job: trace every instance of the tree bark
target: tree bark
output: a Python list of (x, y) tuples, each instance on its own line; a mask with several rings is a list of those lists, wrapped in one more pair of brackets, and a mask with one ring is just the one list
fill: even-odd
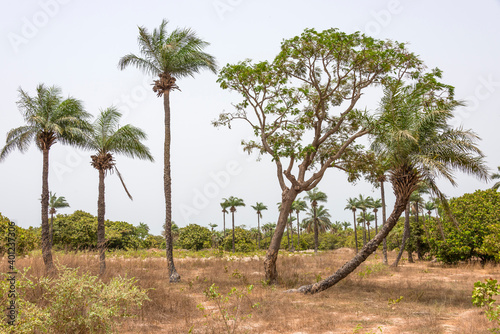
[(392, 265), (393, 267), (397, 267), (404, 251), (406, 243), (410, 236), (410, 227), (409, 218), (410, 204), (408, 201), (405, 211), (405, 216), (404, 229), (402, 241), (399, 253), (398, 254), (396, 259)]
[(49, 239), (50, 239), (51, 247), (53, 247), (53, 213), (51, 213), (50, 222)]
[[(381, 191), (382, 211), (383, 227), (386, 223), (386, 209), (385, 196), (384, 181), (380, 181)], [(388, 265), (387, 252), (387, 245), (386, 238), (384, 238), (383, 241), (383, 263), (387, 265)]]
[(315, 244), (314, 253), (317, 254), (319, 241), (319, 231), (318, 227), (317, 216), (316, 205), (313, 205), (314, 217), (314, 234)]
[(358, 253), (358, 248), (357, 231), (357, 227), (356, 214), (355, 210), (351, 210), (353, 211), (354, 227), (354, 231), (355, 245), (356, 253)]
[(55, 273), (56, 269), (53, 263), (52, 252), (51, 253), (52, 245), (50, 239), (50, 230), (48, 218), (49, 196), (48, 178), (49, 166), (49, 149), (43, 149), (43, 160), (42, 183), (41, 210), (41, 221), (42, 219), (41, 227), (42, 241), (41, 239), (42, 247), (42, 255), (45, 266), (46, 273), (51, 274)]
[(365, 246), (367, 241), (366, 238), (366, 222), (365, 217), (366, 213), (367, 212), (363, 211), (363, 246)]
[(260, 251), (260, 242), (261, 238), (260, 225), (260, 216), (258, 213), (258, 248)]
[(293, 201), (294, 201), (297, 195), (297, 191), (293, 189), (287, 189), (283, 192), (282, 197), (282, 203), (278, 221), (269, 246), (264, 263), (265, 279), (271, 284), (276, 284), (278, 276), (276, 265), (279, 250), (281, 241), (287, 222), (289, 213), (291, 209)]
[(223, 210), (223, 235), (224, 239), (226, 235), (225, 222), (225, 213)]
[(166, 254), (169, 272), (169, 281), (172, 283), (180, 281), (180, 276), (177, 272), (174, 264), (173, 253), (172, 227), (171, 192), (171, 177), (170, 154), (171, 137), (170, 124), (170, 109), (169, 98), (170, 90), (165, 90), (163, 95), (164, 99), (164, 106), (165, 118), (164, 122), (165, 126), (164, 153), (164, 192), (165, 200), (166, 220), (165, 224)]
[[(401, 214), (406, 208), (405, 198), (397, 197), (393, 211), (388, 219), (386, 224), (380, 229), (379, 233), (360, 250), (360, 252), (355, 255), (354, 258), (347, 262), (332, 275), (317, 283), (299, 287), (298, 289), (291, 289), (286, 292), (298, 292), (306, 294), (314, 294), (325, 290), (336, 284), (351, 273), (375, 251), (378, 246), (393, 228), (396, 224)], [(406, 197), (407, 202), (408, 197)]]
[(105, 171), (101, 169), (98, 170), (99, 174), (98, 197), (98, 212), (97, 216), (98, 220), (97, 233), (97, 241), (99, 256), (99, 274), (102, 276), (105, 272), (106, 268), (105, 257), (105, 204)]

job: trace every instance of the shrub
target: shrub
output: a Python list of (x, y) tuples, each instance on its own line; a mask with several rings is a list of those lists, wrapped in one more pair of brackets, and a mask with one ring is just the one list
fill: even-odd
[(193, 250), (200, 250), (204, 248), (211, 248), (212, 235), (209, 229), (205, 227), (200, 226), (196, 224), (192, 224), (180, 229), (179, 237), (177, 241), (177, 246), (184, 249)]
[[(19, 255), (27, 254), (29, 252), (39, 247), (40, 241), (40, 229), (36, 229), (32, 227), (26, 229), (16, 226), (16, 254)], [(4, 216), (0, 212), (0, 257), (7, 252), (8, 241), (10, 222), (8, 218)]]
[[(134, 312), (141, 308), (144, 301), (149, 300), (145, 291), (135, 285), (136, 281), (128, 278), (116, 277), (106, 284), (96, 276), (89, 275), (88, 273), (78, 274), (77, 269), (61, 267), (59, 276), (55, 278), (43, 277), (36, 282), (26, 276), (27, 269), (17, 279), (16, 285), (18, 293), (17, 299), (19, 313), (15, 326), (6, 324), (5, 313), (2, 313), (0, 328), (8, 333), (34, 333), (38, 332), (59, 333), (108, 333), (112, 331), (116, 321), (120, 318), (133, 316)], [(7, 296), (8, 283), (5, 278), (7, 274), (2, 274), (2, 279), (0, 283), (0, 296)], [(29, 296), (40, 295), (40, 297), (29, 300)]]
[[(248, 252), (255, 251), (257, 247), (253, 236), (251, 232), (247, 230), (237, 227), (235, 230), (235, 251), (240, 252)], [(226, 235), (223, 246), (226, 251), (232, 251), (232, 230), (227, 230)], [(261, 245), (262, 247), (262, 242)]]

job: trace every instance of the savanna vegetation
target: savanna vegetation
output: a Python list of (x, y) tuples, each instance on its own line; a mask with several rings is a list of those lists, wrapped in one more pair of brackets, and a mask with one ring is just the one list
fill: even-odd
[[(500, 177), (490, 173), (478, 144), (479, 136), (471, 130), (451, 127), (450, 122), (462, 102), (455, 97), (454, 87), (443, 82), (440, 69), (428, 70), (420, 57), (410, 51), (404, 43), (375, 39), (360, 33), (347, 34), (331, 28), (320, 32), (307, 28), (301, 35), (284, 40), (275, 59), (256, 62), (246, 60), (224, 66), (218, 73), (215, 58), (203, 50), (209, 45), (188, 28), (168, 32), (166, 20), (151, 32), (139, 26), (139, 55), (130, 53), (119, 59), (119, 68), (135, 67), (154, 78), (153, 91), (162, 98), (165, 121), (163, 176), (165, 207), (164, 235), (152, 235), (145, 223), (105, 220), (105, 176), (115, 172), (132, 200), (115, 163), (115, 154), (153, 161), (153, 156), (143, 142), (147, 132), (130, 124), (119, 126), (121, 114), (114, 106), (100, 111), (93, 121), (80, 100), (70, 97), (63, 99), (60, 88), (38, 85), (34, 97), (19, 87), (18, 107), (26, 124), (10, 131), (0, 154), (0, 162), (15, 148), (24, 153), (33, 141), (42, 153), (41, 227), (15, 228), (17, 263), (17, 323), (7, 325), (7, 313), (3, 314), (0, 329), (7, 333), (158, 333), (294, 333), (375, 333), (444, 333), (449, 330), (467, 334), (498, 330), (498, 308), (493, 296), (499, 292), (495, 280), (477, 283), (500, 273), (500, 198), (497, 181), (492, 188), (450, 199), (437, 186), (438, 177), (458, 187), (455, 172), (460, 171), (486, 181)], [(266, 215), (269, 203), (258, 202), (248, 208), (243, 193), (221, 199), (216, 205), (222, 209), (221, 225), (202, 220), (181, 227), (172, 222), (170, 93), (180, 89), (176, 80), (194, 75), (204, 69), (218, 74), (219, 87), (237, 94), (240, 99), (232, 111), (221, 113), (212, 125), (230, 127), (232, 123), (242, 120), (251, 127), (256, 139), (242, 142), (246, 151), (271, 156), (282, 195), (278, 218)], [(96, 212), (87, 213), (48, 190), (49, 150), (56, 142), (88, 150), (92, 167), (98, 171), (99, 189)], [(322, 179), (331, 168), (339, 169), (351, 183), (363, 179), (380, 189), (380, 197), (363, 194), (346, 200), (344, 209), (352, 212), (352, 221), (338, 221), (330, 210)], [(12, 236), (9, 218), (0, 215), (0, 253), (5, 257), (11, 251)], [(7, 305), (11, 279), (5, 266), (0, 287), (2, 305)], [(361, 97), (368, 90), (379, 93), (380, 103), (376, 106), (362, 106)], [(384, 187), (391, 186), (397, 200), (387, 216)], [(257, 221), (239, 221), (240, 210), (254, 210)], [(488, 320), (473, 305), (487, 308)], [(77, 209), (70, 214), (59, 212), (70, 206)], [(358, 143), (363, 137), (369, 145)]]

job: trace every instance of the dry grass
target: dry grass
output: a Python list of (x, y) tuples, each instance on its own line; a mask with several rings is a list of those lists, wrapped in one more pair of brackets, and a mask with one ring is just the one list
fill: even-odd
[[(474, 282), (490, 277), (500, 278), (500, 267), (474, 265), (444, 266), (427, 262), (404, 263), (398, 268), (389, 268), (381, 265), (380, 253), (371, 256), (356, 272), (333, 288), (314, 296), (284, 293), (286, 289), (310, 283), (329, 275), (353, 255), (352, 250), (342, 249), (337, 251), (321, 253), (316, 256), (309, 254), (280, 254), (278, 265), (280, 284), (275, 287), (263, 284), (263, 255), (244, 258), (215, 257), (207, 258), (177, 258), (176, 265), (183, 282), (176, 284), (168, 283), (166, 260), (162, 257), (109, 257), (107, 263), (107, 274), (104, 280), (119, 275), (137, 278), (141, 287), (151, 289), (149, 293), (151, 301), (147, 303), (137, 318), (128, 320), (121, 325), (119, 333), (188, 333), (190, 329), (195, 333), (224, 333), (223, 323), (203, 315), (212, 312), (218, 315), (214, 303), (204, 296), (203, 291), (212, 284), (217, 285), (222, 293), (226, 293), (233, 287), (242, 289), (252, 283), (255, 287), (251, 294), (241, 302), (241, 315), (252, 314), (251, 318), (241, 320), (238, 333), (385, 333), (468, 333), (472, 334), (489, 333), (487, 329), (490, 325), (482, 312), (471, 305), (471, 294)], [(61, 264), (97, 274), (99, 265), (94, 254), (68, 254), (56, 253), (55, 258)], [(16, 260), (18, 269), (30, 265), (32, 276), (40, 276), (43, 271), (42, 257), (37, 255)], [(197, 308), (198, 304), (205, 306), (205, 312)], [(251, 304), (260, 303), (259, 307), (251, 309)], [(395, 258), (395, 254), (390, 254), (390, 259)]]

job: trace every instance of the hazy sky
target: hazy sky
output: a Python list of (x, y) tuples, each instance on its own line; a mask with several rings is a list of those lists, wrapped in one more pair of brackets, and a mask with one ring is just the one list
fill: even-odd
[[(475, 130), (483, 139), (480, 145), (491, 169), (499, 165), (500, 53), (500, 1), (487, 0), (481, 1), (328, 1), (324, 0), (296, 1), (225, 0), (193, 1), (137, 1), (28, 0), (3, 2), (0, 14), (0, 45), (2, 52), (0, 91), (0, 146), (4, 145), (6, 132), (24, 123), (16, 105), (19, 86), (34, 96), (36, 84), (56, 85), (62, 88), (64, 96), (70, 95), (83, 101), (87, 111), (95, 115), (102, 109), (115, 104), (124, 115), (122, 124), (130, 123), (145, 130), (149, 136), (147, 143), (156, 159), (153, 163), (117, 156), (117, 164), (134, 199), (128, 199), (116, 175), (106, 177), (106, 219), (149, 224), (152, 233), (159, 234), (164, 220), (163, 173), (163, 104), (151, 90), (152, 78), (131, 67), (121, 72), (116, 65), (120, 57), (131, 52), (138, 54), (137, 26), (146, 26), (151, 32), (164, 18), (170, 21), (167, 28), (190, 27), (211, 45), (205, 50), (215, 56), (220, 66), (249, 58), (257, 61), (270, 60), (277, 54), (282, 40), (298, 35), (306, 28), (324, 29), (335, 27), (348, 33), (361, 31), (378, 38), (408, 42), (410, 50), (420, 55), (429, 68), (438, 67), (444, 71), (444, 82), (455, 86), (457, 98), (467, 100), (468, 106), (458, 110), (454, 124)], [(270, 208), (263, 213), (263, 223), (277, 221), (276, 203), (281, 199), (274, 165), (267, 157), (259, 162), (242, 152), (240, 140), (253, 136), (248, 126), (240, 122), (231, 130), (214, 128), (210, 123), (223, 111), (230, 111), (239, 96), (219, 88), (216, 75), (206, 72), (191, 78), (179, 80), (178, 84), (182, 91), (171, 93), (172, 130), (173, 220), (181, 227), (191, 222), (207, 226), (211, 222), (223, 227), (219, 203), (223, 197), (235, 196), (243, 198), (247, 206), (236, 211), (236, 225), (257, 226), (255, 212), (250, 206), (259, 200)], [(24, 227), (41, 225), (40, 207), (42, 155), (33, 144), (27, 153), (12, 152), (0, 166), (0, 212)], [(71, 207), (59, 211), (66, 214), (81, 209), (96, 215), (98, 174), (90, 165), (90, 153), (57, 144), (50, 151), (49, 188), (60, 196), (65, 196)], [(328, 207), (334, 220), (351, 220), (351, 212), (344, 210), (347, 198), (361, 194), (377, 197), (379, 192), (364, 182), (349, 185), (341, 172), (328, 171), (319, 188), (329, 196)], [(442, 188), (450, 197), (492, 186), (457, 173), (459, 187), (455, 188), (442, 181)], [(378, 103), (374, 102), (362, 106), (374, 111)], [(386, 189), (391, 204), (392, 190)]]

